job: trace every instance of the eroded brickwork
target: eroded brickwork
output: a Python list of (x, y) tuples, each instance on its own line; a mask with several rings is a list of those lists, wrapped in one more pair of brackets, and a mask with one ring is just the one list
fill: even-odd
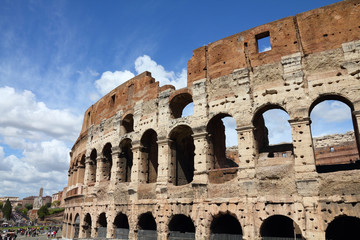
[[(63, 231), (63, 238), (120, 238), (127, 235), (129, 239), (141, 239), (145, 234), (160, 239), (171, 239), (185, 231), (191, 239), (207, 239), (220, 233), (242, 235), (242, 239), (260, 239), (265, 236), (274, 236), (277, 226), (284, 226), (282, 233), (309, 239), (323, 239), (335, 229), (338, 220), (344, 219), (356, 224), (360, 216), (360, 170), (318, 172), (310, 125), (310, 112), (317, 103), (329, 99), (340, 100), (347, 104), (352, 112), (354, 127), (354, 139), (352, 147), (358, 157), (360, 112), (360, 0), (341, 2), (256, 27), (196, 49), (188, 63), (188, 83), (186, 88), (178, 90), (171, 86), (160, 87), (149, 72), (145, 72), (114, 89), (86, 111), (80, 136), (72, 148), (68, 187), (63, 191), (66, 204)], [(262, 115), (265, 111), (273, 108), (287, 111), (292, 134), (292, 143), (273, 146), (268, 145), (267, 132)], [(226, 152), (222, 127), (218, 122), (227, 115), (235, 118), (238, 145)], [(270, 35), (271, 50), (259, 53), (256, 39), (265, 35)], [(193, 116), (181, 117), (181, 110), (191, 101), (194, 105)]]

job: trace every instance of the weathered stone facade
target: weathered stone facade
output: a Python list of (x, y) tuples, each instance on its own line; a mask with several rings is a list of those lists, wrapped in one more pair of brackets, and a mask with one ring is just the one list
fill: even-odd
[[(317, 172), (310, 126), (310, 113), (315, 105), (325, 100), (339, 100), (347, 104), (352, 110), (357, 153), (359, 148), (360, 98), (360, 0), (350, 0), (341, 2), (256, 27), (196, 49), (188, 63), (188, 80), (186, 88), (178, 90), (171, 86), (159, 86), (149, 72), (144, 72), (111, 91), (86, 111), (80, 136), (72, 148), (68, 186), (63, 192), (66, 205), (63, 229), (63, 238), (114, 238), (145, 239), (143, 235), (148, 234), (158, 239), (173, 239), (176, 235), (188, 239), (222, 239), (219, 234), (229, 234), (242, 235), (242, 239), (260, 239), (266, 236), (275, 236), (277, 230), (288, 233), (279, 236), (291, 235), (308, 239), (325, 239), (336, 231), (338, 220), (356, 229), (360, 216), (360, 170)], [(269, 146), (262, 113), (273, 108), (287, 111), (292, 134), (292, 143), (275, 147)], [(235, 118), (238, 140), (237, 153), (226, 153), (221, 120), (225, 115)], [(257, 40), (264, 36), (271, 36), (271, 50), (259, 53)], [(191, 101), (194, 105), (193, 116), (181, 117), (182, 110)], [(235, 156), (233, 162), (227, 160), (230, 155)]]

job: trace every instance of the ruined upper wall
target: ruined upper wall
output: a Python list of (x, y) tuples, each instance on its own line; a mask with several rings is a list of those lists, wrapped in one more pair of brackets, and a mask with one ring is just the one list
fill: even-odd
[(172, 86), (164, 86), (159, 89), (159, 83), (152, 77), (150, 72), (144, 72), (119, 86), (114, 89), (103, 97), (88, 109), (85, 113), (84, 119), (81, 132), (81, 135), (85, 134), (88, 128), (92, 125), (97, 125), (103, 120), (115, 115), (116, 112), (121, 111), (125, 113), (132, 113), (134, 107), (137, 102), (141, 101), (145, 102), (158, 97), (158, 93), (164, 89), (168, 88), (172, 88)]
[[(332, 49), (340, 48), (342, 43), (359, 39), (360, 35), (360, 0), (348, 0), (299, 14), (293, 17), (289, 17), (259, 26), (209, 44), (193, 51), (193, 56), (188, 62), (188, 86), (191, 86), (194, 81), (205, 78), (212, 79), (232, 73), (235, 69), (244, 68), (251, 68), (270, 63), (280, 62), (282, 56), (290, 55), (296, 52), (300, 52), (305, 56), (310, 54)], [(257, 39), (263, 34), (269, 32), (272, 50), (259, 53), (257, 43)]]

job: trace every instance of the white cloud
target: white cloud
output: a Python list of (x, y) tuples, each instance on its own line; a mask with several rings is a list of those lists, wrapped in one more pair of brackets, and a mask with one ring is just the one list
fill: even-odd
[[(177, 90), (181, 88), (186, 87), (187, 81), (187, 73), (186, 69), (182, 69), (182, 71), (177, 73), (173, 71), (166, 71), (164, 67), (158, 64), (148, 56), (144, 55), (139, 57), (135, 60), (135, 68), (137, 75), (145, 71), (149, 71), (155, 79), (159, 84), (161, 86), (169, 84), (174, 86)], [(109, 71), (104, 72), (99, 79), (95, 81), (95, 86), (102, 95), (106, 94), (118, 86), (127, 81), (135, 76), (131, 71), (127, 70), (123, 71), (117, 71), (113, 72)], [(95, 100), (99, 97), (93, 93), (90, 97)]]
[(67, 170), (69, 166), (70, 159), (69, 155), (70, 149), (69, 145), (73, 144), (80, 132), (82, 120), (82, 116), (77, 116), (64, 109), (50, 109), (42, 102), (38, 102), (34, 94), (30, 91), (16, 92), (12, 87), (2, 87), (0, 90), (0, 110), (3, 114), (0, 115), (0, 183), (0, 195), (6, 195), (27, 196), (37, 194), (40, 187), (44, 187), (48, 193), (53, 193), (63, 189), (67, 184)]
[(338, 123), (346, 121), (351, 119), (351, 112), (349, 107), (345, 104), (339, 101), (333, 101), (327, 100), (329, 101), (324, 101), (320, 103), (314, 107), (311, 113), (311, 118), (317, 120), (321, 120), (327, 122), (338, 122)]
[(236, 123), (234, 118), (230, 117), (225, 117), (221, 119), (225, 127), (226, 144), (226, 148), (227, 147), (237, 146), (238, 144), (236, 127)]
[(127, 70), (124, 71), (117, 71), (113, 72), (107, 71), (102, 74), (100, 79), (96, 80), (95, 82), (95, 86), (103, 96), (118, 86), (135, 76), (134, 74)]
[(26, 90), (21, 93), (17, 93), (13, 88), (8, 87), (0, 88), (0, 112), (5, 113), (0, 115), (0, 125), (5, 127), (0, 128), (0, 134), (9, 139), (14, 138), (29, 138), (34, 139), (39, 138), (43, 138), (44, 136), (58, 138), (63, 140), (74, 141), (78, 135), (81, 126), (82, 116), (76, 116), (65, 109), (50, 109), (42, 102), (37, 102), (35, 96), (32, 92)]
[(290, 143), (292, 142), (292, 138), (291, 129), (289, 122), (288, 123), (289, 118), (288, 114), (284, 111), (279, 109), (273, 109), (266, 111), (263, 115), (265, 122), (265, 126), (267, 127), (268, 131), (269, 144)]
[(158, 64), (148, 56), (144, 55), (145, 56), (138, 57), (135, 62), (135, 68), (138, 74), (147, 71), (151, 72), (156, 81), (158, 81), (161, 87), (162, 86), (168, 84), (170, 84), (176, 87), (176, 89), (180, 89), (181, 88), (186, 87), (187, 79), (187, 73), (186, 69), (183, 69), (180, 73), (176, 73), (173, 71), (166, 71), (164, 67), (163, 66)]

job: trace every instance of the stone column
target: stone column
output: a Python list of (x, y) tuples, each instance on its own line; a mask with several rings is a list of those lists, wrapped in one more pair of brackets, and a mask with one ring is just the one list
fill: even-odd
[(86, 156), (85, 161), (85, 166), (84, 181), (84, 185), (86, 185), (87, 186), (90, 181), (91, 173), (91, 169), (90, 171), (91, 165), (91, 163), (90, 156)]
[(131, 177), (131, 182), (134, 183), (145, 183), (145, 176), (143, 172), (142, 174), (142, 165), (143, 163), (141, 161), (141, 147), (140, 142), (135, 142), (132, 147), (133, 155), (133, 163)]
[(111, 171), (111, 180), (110, 178), (112, 188), (110, 189), (114, 190), (116, 185), (120, 182), (120, 156), (119, 158), (120, 153), (120, 149), (117, 145), (116, 147), (112, 147), (112, 162), (113, 160)]
[[(356, 123), (354, 123), (354, 133), (357, 143), (358, 148), (359, 148), (360, 142), (359, 129), (360, 131), (360, 110), (356, 111), (353, 111), (352, 116), (353, 114), (353, 121), (356, 121)], [(360, 152), (359, 153), (360, 155)]]
[(255, 175), (256, 172), (255, 167), (256, 163), (255, 162), (257, 153), (256, 152), (255, 141), (253, 132), (254, 128), (251, 124), (250, 126), (244, 126), (236, 129), (237, 133), (238, 141), (239, 163), (239, 167), (237, 175), (238, 177), (238, 182), (240, 186), (244, 188), (242, 194), (251, 196), (256, 194)]
[(295, 159), (294, 166), (296, 182), (297, 188), (300, 195), (307, 196), (314, 196), (318, 195), (318, 184), (314, 153), (309, 118), (304, 118), (298, 119), (289, 120), (290, 126), (291, 124), (293, 142), (294, 154)]
[(114, 219), (112, 217), (108, 216), (107, 219), (107, 229), (106, 238), (109, 239), (114, 239), (115, 237), (115, 230), (114, 226), (113, 222), (114, 224)]
[(90, 238), (96, 238), (98, 234), (97, 229), (98, 229), (97, 225), (97, 223), (98, 225), (97, 220), (95, 215), (92, 215), (91, 218), (92, 221), (91, 222), (92, 226), (91, 224), (91, 234)]
[(162, 139), (157, 141), (158, 147), (158, 161), (159, 165), (158, 166), (157, 187), (157, 194), (164, 194), (166, 195), (167, 184), (171, 182), (174, 176), (173, 170), (171, 164), (171, 145), (173, 141), (169, 139), (165, 138)]
[(134, 141), (132, 147), (133, 155), (133, 165), (131, 171), (131, 181), (128, 188), (129, 198), (134, 201), (137, 200), (137, 192), (138, 184), (144, 182), (145, 182), (144, 175), (141, 171), (141, 146), (139, 141), (135, 142)]
[(205, 131), (201, 132), (192, 134), (194, 141), (195, 148), (194, 165), (194, 174), (193, 183), (196, 184), (207, 184), (208, 182), (208, 171), (211, 167), (210, 157), (208, 156), (209, 150), (208, 138), (207, 140), (208, 133)]
[(78, 169), (75, 167), (72, 172), (72, 184), (73, 186), (77, 184), (78, 173)]
[(97, 167), (96, 176), (96, 183), (98, 183), (102, 181), (103, 179), (103, 173), (104, 169), (103, 168), (104, 164), (103, 160), (104, 161), (103, 157), (100, 157), (100, 156), (96, 158)]
[(85, 170), (85, 166), (81, 165), (79, 167), (78, 165), (77, 174), (77, 183), (83, 184), (84, 182), (85, 173), (84, 175)]
[(72, 175), (70, 169), (68, 172), (68, 186), (72, 186), (72, 182), (71, 177)]

